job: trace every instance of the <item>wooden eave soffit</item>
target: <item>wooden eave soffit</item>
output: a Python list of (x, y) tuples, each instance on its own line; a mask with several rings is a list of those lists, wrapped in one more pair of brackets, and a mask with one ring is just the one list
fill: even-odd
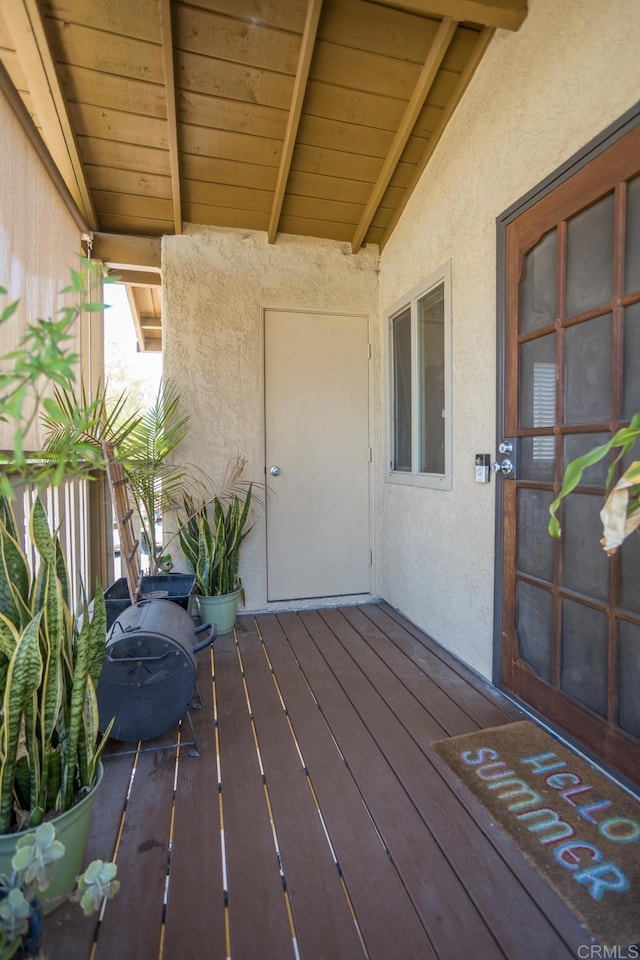
[(37, 0), (13, 0), (3, 5), (3, 15), (24, 74), (29, 77), (30, 88), (36, 112), (47, 148), (73, 199), (90, 229), (96, 229), (97, 218), (72, 126), (67, 113), (65, 99), (56, 70), (54, 59), (48, 46), (43, 22)]
[(517, 31), (526, 19), (528, 0), (385, 0), (385, 5), (411, 12), (427, 15), (444, 17), (459, 21), (467, 21), (498, 29)]
[[(527, 0), (396, 0), (387, 0), (385, 5), (416, 13), (443, 17), (441, 25), (379, 175), (351, 242), (352, 252), (356, 253), (361, 246), (395, 170), (423, 105), (427, 98), (459, 22), (468, 20), (485, 26), (479, 47), (483, 53), (495, 29), (518, 30), (527, 16)], [(268, 230), (268, 243), (275, 242), (304, 100), (323, 0), (308, 0), (307, 12), (276, 187)]]

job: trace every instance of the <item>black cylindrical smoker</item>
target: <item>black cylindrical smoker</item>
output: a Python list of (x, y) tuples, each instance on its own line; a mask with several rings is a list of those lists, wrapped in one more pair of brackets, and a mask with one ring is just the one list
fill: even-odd
[[(215, 623), (206, 623), (196, 629), (190, 615), (179, 604), (163, 599), (145, 599), (125, 609), (114, 622), (108, 635), (105, 657), (97, 691), (101, 730), (115, 717), (110, 736), (119, 741), (149, 740), (159, 736), (176, 725), (188, 709), (196, 692), (196, 654), (214, 641), (216, 634)], [(204, 631), (208, 635), (194, 646), (193, 638)]]

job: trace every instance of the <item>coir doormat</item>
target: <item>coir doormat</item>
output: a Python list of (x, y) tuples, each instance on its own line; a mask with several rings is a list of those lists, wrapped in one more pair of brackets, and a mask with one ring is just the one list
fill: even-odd
[(597, 940), (608, 946), (626, 947), (640, 941), (640, 802), (530, 721), (522, 721), (463, 735), (433, 744), (433, 748), (507, 833)]

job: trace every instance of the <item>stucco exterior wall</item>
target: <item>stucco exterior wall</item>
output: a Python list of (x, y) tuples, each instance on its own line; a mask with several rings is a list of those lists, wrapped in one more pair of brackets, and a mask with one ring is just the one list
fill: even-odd
[[(268, 245), (265, 234), (190, 227), (182, 236), (163, 239), (163, 286), (165, 326), (164, 375), (176, 383), (191, 419), (189, 435), (180, 452), (184, 462), (197, 471), (205, 471), (218, 486), (230, 461), (238, 454), (246, 458), (245, 479), (264, 482), (263, 310), (268, 308), (376, 315), (378, 306), (377, 247), (353, 257), (347, 244), (282, 235), (274, 245)], [(243, 551), (241, 573), (245, 587), (247, 611), (266, 606), (266, 547), (264, 510)]]
[[(0, 352), (4, 353), (15, 346), (24, 332), (26, 323), (39, 317), (49, 317), (62, 305), (57, 293), (69, 282), (69, 268), (78, 266), (77, 257), (81, 250), (81, 233), (7, 101), (0, 91), (0, 254), (0, 285), (8, 290), (8, 297), (2, 299), (2, 306), (16, 299), (20, 300), (19, 309), (0, 332)], [(9, 431), (5, 425), (0, 424), (0, 448), (8, 448)], [(27, 446), (35, 446), (38, 438), (33, 434), (27, 441)]]
[(380, 320), (376, 344), (376, 397), (377, 505), (376, 550), (379, 593), (432, 636), (487, 677), (492, 673), (495, 480), (485, 486), (474, 482), (474, 453), (495, 452), (496, 390), (496, 217), (633, 105), (640, 98), (640, 3), (628, 0), (529, 0), (529, 15), (517, 34), (498, 31), (381, 258), (380, 305), (382, 311), (450, 258), (452, 263), (453, 363), (453, 491), (447, 492), (386, 483), (386, 333)]

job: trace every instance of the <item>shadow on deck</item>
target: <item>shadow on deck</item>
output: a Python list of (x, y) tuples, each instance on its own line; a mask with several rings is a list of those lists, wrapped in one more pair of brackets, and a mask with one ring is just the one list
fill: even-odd
[(45, 945), (48, 960), (152, 960), (296, 960), (431, 960), (466, 956), (515, 960), (574, 958), (591, 940), (573, 915), (429, 748), (434, 740), (519, 719), (518, 710), (384, 603), (356, 607), (240, 617), (236, 633), (218, 638), (213, 647), (199, 655), (199, 687), (204, 709), (193, 714), (202, 757), (189, 757), (186, 750), (159, 750), (106, 760), (105, 782), (95, 802), (88, 858), (116, 856), (122, 888), (100, 921), (83, 918), (75, 907), (60, 908), (46, 920)]

